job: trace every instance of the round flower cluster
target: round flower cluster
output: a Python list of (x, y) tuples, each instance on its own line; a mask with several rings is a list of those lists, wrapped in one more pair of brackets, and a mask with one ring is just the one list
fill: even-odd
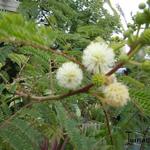
[(80, 85), (83, 78), (83, 74), (81, 69), (80, 69), (78, 65), (72, 62), (69, 62), (65, 63), (57, 70), (56, 77), (57, 80), (59, 85), (66, 88), (71, 89), (75, 89)]
[[(108, 77), (107, 78), (104, 74), (108, 72), (110, 70), (114, 63), (114, 58), (115, 56), (112, 49), (108, 47), (106, 43), (102, 42), (98, 43), (99, 42), (92, 42), (83, 52), (82, 62), (83, 64), (90, 73), (94, 74), (93, 78), (93, 82), (96, 83), (100, 83), (97, 85), (101, 86), (102, 91), (103, 91), (105, 97), (104, 102), (105, 103), (114, 107), (124, 106), (128, 102), (129, 98), (129, 95), (128, 88), (124, 85), (118, 82), (115, 76), (116, 75), (112, 75)], [(73, 90), (77, 88), (81, 83), (83, 78), (83, 74), (81, 68), (80, 70), (79, 65), (78, 65), (72, 62), (69, 62), (65, 63), (57, 70), (56, 77), (57, 80), (59, 85), (66, 88)]]
[(115, 56), (112, 49), (108, 47), (108, 45), (106, 43), (102, 42), (100, 43), (96, 42), (92, 42), (83, 52), (82, 62), (83, 64), (87, 69), (90, 73), (105, 73), (110, 70), (110, 69), (113, 65), (114, 63), (114, 56)]
[(115, 83), (112, 83), (109, 85), (105, 87), (104, 88), (103, 93), (104, 91), (105, 98), (104, 103), (105, 103), (114, 107), (117, 107), (126, 105), (129, 99), (129, 95), (128, 88), (124, 85), (118, 82), (113, 82)]

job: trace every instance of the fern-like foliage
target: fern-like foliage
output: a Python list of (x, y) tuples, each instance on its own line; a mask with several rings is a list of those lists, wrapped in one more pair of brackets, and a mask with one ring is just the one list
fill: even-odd
[(134, 89), (130, 89), (130, 92), (132, 100), (133, 100), (141, 112), (145, 114), (143, 115), (145, 115), (149, 116), (150, 112), (150, 95), (149, 91), (150, 92), (149, 88), (145, 88), (140, 90), (135, 88)]
[(0, 131), (1, 135), (1, 144), (5, 145), (6, 147), (10, 147), (16, 150), (19, 150), (23, 148), (23, 149), (27, 150), (27, 149), (31, 150), (35, 149), (39, 149), (40, 138), (41, 136), (39, 132), (31, 127), (28, 123), (21, 119), (14, 119), (5, 126), (5, 128), (1, 128)]
[(44, 27), (40, 27), (39, 29), (33, 21), (26, 21), (24, 17), (18, 14), (14, 14), (10, 15), (6, 14), (2, 14), (4, 15), (1, 15), (1, 19), (0, 26), (1, 30), (0, 31), (0, 38), (15, 38), (23, 40), (26, 40), (31, 42), (40, 44), (45, 45), (50, 45), (55, 39), (55, 35), (57, 35), (53, 33), (52, 29)]
[(139, 110), (140, 111), (142, 111), (140, 112), (145, 114), (143, 115), (149, 115), (150, 107), (150, 103), (149, 98), (150, 100), (150, 96), (149, 92), (150, 92), (148, 85), (147, 88), (142, 82), (135, 79), (129, 76), (123, 76), (119, 78), (127, 85), (128, 85), (131, 99), (135, 105)]
[[(78, 128), (79, 124), (73, 120), (68, 118), (67, 115), (67, 114), (64, 108), (63, 108), (61, 103), (57, 103), (56, 108), (57, 113), (57, 117), (61, 126), (64, 128), (65, 128), (66, 132), (70, 138), (71, 141), (75, 148), (76, 149), (84, 150), (88, 150), (92, 149), (92, 148), (95, 142), (96, 145), (96, 141), (94, 139), (85, 137), (82, 135), (81, 134), (79, 129)], [(80, 140), (79, 138), (80, 136)]]

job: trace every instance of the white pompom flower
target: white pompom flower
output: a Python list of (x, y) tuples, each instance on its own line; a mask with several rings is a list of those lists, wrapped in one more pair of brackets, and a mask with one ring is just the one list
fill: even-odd
[(129, 99), (129, 94), (127, 86), (123, 85), (124, 84), (117, 82), (115, 82), (105, 87), (103, 93), (104, 91), (105, 98), (104, 103), (105, 103), (111, 106), (116, 107), (120, 107), (126, 105), (130, 98)]
[(81, 83), (83, 78), (83, 74), (81, 69), (78, 67), (80, 66), (72, 62), (67, 62), (65, 63), (57, 70), (56, 77), (57, 80), (59, 85), (61, 86), (72, 90), (77, 88)]
[(104, 73), (108, 72), (113, 65), (114, 63), (114, 58), (115, 56), (113, 50), (110, 48), (108, 46), (105, 42), (92, 42), (83, 52), (82, 62), (83, 64), (87, 69), (90, 73)]

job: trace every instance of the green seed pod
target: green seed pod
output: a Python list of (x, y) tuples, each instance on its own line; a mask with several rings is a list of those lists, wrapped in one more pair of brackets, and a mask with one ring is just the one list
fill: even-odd
[(146, 8), (145, 7), (144, 12), (145, 16), (147, 20), (146, 24), (147, 23), (150, 23), (150, 10)]
[(137, 23), (139, 25), (145, 24), (147, 21), (147, 16), (143, 13), (137, 13), (135, 19), (135, 23)]
[(150, 45), (150, 29), (147, 29), (141, 34), (140, 41), (144, 44)]
[(148, 71), (150, 71), (150, 61), (144, 61), (146, 62), (142, 63), (142, 66), (141, 66), (143, 70)]
[(99, 86), (103, 85), (106, 81), (106, 77), (104, 75), (100, 74), (96, 74), (92, 76), (92, 81), (95, 85)]
[(140, 3), (139, 5), (139, 9), (144, 9), (146, 6), (146, 4), (144, 3)]

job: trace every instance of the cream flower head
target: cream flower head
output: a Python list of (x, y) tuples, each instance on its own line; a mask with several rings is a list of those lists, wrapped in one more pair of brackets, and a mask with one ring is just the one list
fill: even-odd
[(114, 107), (118, 107), (126, 105), (129, 99), (129, 95), (128, 88), (124, 85), (123, 84), (118, 82), (115, 82), (105, 87), (103, 93), (104, 91), (105, 98), (104, 103), (105, 103)]
[(103, 42), (92, 42), (83, 52), (82, 62), (85, 67), (86, 67), (88, 71), (95, 74), (96, 73), (105, 73), (110, 70), (111, 66), (112, 67), (114, 63), (114, 55), (115, 57), (113, 50), (110, 48), (109, 48), (107, 44)]
[(81, 69), (78, 67), (80, 66), (72, 62), (68, 62), (66, 63), (65, 63), (57, 70), (56, 77), (57, 80), (59, 85), (66, 88), (71, 89), (75, 89), (80, 85), (83, 78), (83, 74)]

